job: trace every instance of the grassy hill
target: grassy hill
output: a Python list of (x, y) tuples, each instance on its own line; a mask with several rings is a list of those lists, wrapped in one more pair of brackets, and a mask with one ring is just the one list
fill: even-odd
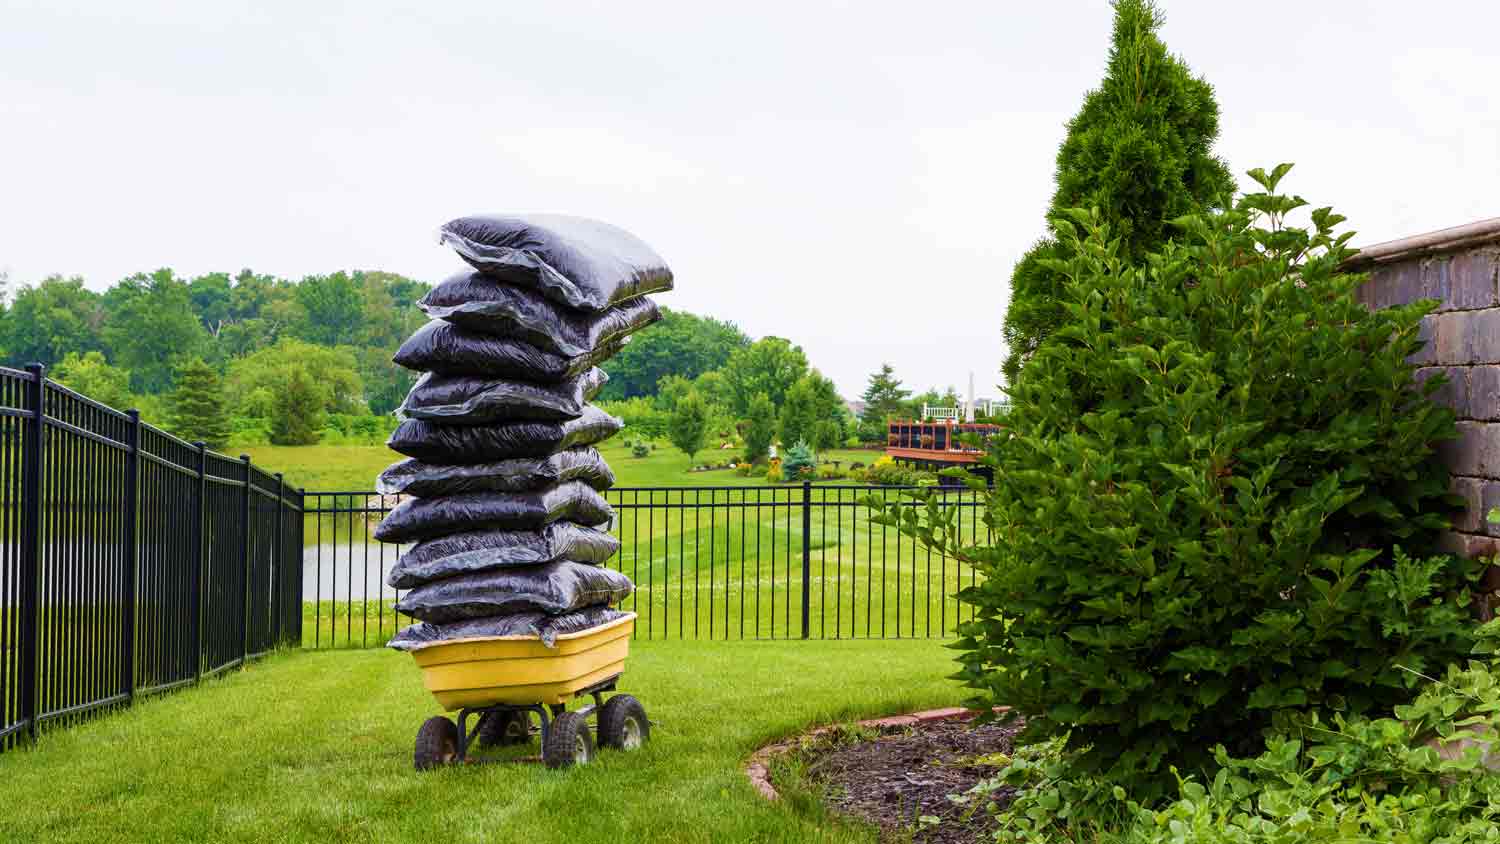
[[(272, 472), (283, 472), (291, 486), (322, 491), (370, 491), (379, 472), (401, 456), (383, 446), (318, 445), (297, 447), (279, 446), (252, 447), (245, 450), (256, 464)], [(619, 437), (604, 444), (600, 451), (616, 473), (618, 486), (727, 486), (764, 484), (763, 474), (745, 478), (730, 470), (690, 472), (691, 464), (724, 459), (717, 450), (700, 452), (692, 462), (684, 453), (665, 443), (658, 443), (655, 451), (645, 458), (634, 458)], [(829, 451), (819, 458), (841, 461), (846, 469), (851, 462), (871, 463), (881, 451)]]

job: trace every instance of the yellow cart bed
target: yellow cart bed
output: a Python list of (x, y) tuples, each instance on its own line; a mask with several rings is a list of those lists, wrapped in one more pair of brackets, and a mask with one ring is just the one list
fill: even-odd
[[(595, 743), (586, 719), (596, 717), (599, 746), (632, 750), (648, 739), (650, 726), (641, 703), (629, 694), (613, 694), (606, 702), (602, 694), (613, 691), (624, 667), (636, 615), (629, 612), (616, 621), (586, 631), (558, 636), (551, 649), (534, 636), (512, 636), (454, 640), (423, 645), (411, 650), (427, 688), (446, 711), (458, 711), (457, 723), (442, 715), (428, 719), (418, 732), (414, 761), (419, 770), (471, 760), (468, 752), (471, 745), (494, 746), (529, 742), (532, 734), (531, 714), (539, 716), (543, 761), (551, 768), (585, 763), (593, 758)], [(593, 703), (568, 712), (568, 702), (591, 695)], [(468, 728), (469, 717), (478, 718), (472, 732)]]

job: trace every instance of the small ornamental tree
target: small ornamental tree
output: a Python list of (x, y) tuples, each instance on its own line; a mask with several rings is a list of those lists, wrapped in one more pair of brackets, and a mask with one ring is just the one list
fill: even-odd
[(1455, 558), (1410, 559), (1431, 549), (1451, 510), (1447, 473), (1433, 448), (1456, 434), (1453, 413), (1423, 397), (1438, 385), (1412, 386), (1419, 325), (1431, 301), (1370, 312), (1354, 298), (1363, 277), (1339, 272), (1349, 235), (1333, 232), (1342, 218), (1325, 208), (1311, 211), (1312, 231), (1288, 226), (1284, 216), (1304, 201), (1275, 194), (1286, 166), (1249, 173), (1266, 190), (1244, 196), (1232, 209), (1180, 219), (1182, 239), (1136, 265), (1097, 214), (1074, 212), (1056, 223), (1073, 257), (1051, 267), (1065, 279), (1067, 323), (1038, 352), (1012, 396), (1007, 437), (991, 438), (984, 461), (1003, 482), (981, 492), (993, 544), (963, 549), (940, 502), (880, 517), (975, 565), (986, 577), (960, 594), (977, 618), (961, 627), (961, 676), (983, 706), (1002, 703), (1024, 718), (1027, 739), (1061, 738), (1073, 773), (1123, 785), (1142, 802), (1175, 789), (1174, 766), (1186, 775), (1211, 768), (1216, 743), (1240, 754), (1258, 752), (1261, 732), (1282, 714), (1315, 707), (1351, 713), (1378, 711), (1403, 701), (1420, 672), (1432, 674), (1469, 651), (1468, 596), (1479, 564)]
[[(1228, 200), (1235, 186), (1226, 166), (1211, 153), (1219, 128), (1219, 112), (1210, 84), (1170, 53), (1157, 35), (1164, 18), (1151, 0), (1115, 0), (1113, 33), (1105, 78), (1097, 89), (1090, 91), (1068, 126), (1067, 136), (1057, 154), (1056, 187), (1048, 214), (1049, 222), (1069, 208), (1098, 208), (1119, 242), (1120, 257), (1136, 263), (1171, 237), (1170, 220)], [(1070, 257), (1072, 241), (1050, 226), (1048, 234), (1021, 259), (1013, 270), (1004, 333), (1009, 352), (1003, 368), (1009, 385), (1017, 384), (1022, 367), (1045, 338), (1067, 322), (1062, 299), (1063, 278), (1054, 261)]]
[(695, 390), (689, 390), (678, 401), (672, 412), (668, 427), (668, 435), (672, 444), (688, 455), (690, 462), (698, 450), (704, 447), (707, 438), (710, 416), (708, 405)]
[(744, 431), (745, 454), (747, 459), (753, 463), (764, 459), (775, 436), (777, 425), (775, 408), (770, 399), (765, 393), (759, 393), (751, 399), (747, 412), (748, 419)]
[(785, 478), (792, 480), (811, 480), (816, 474), (816, 456), (811, 446), (806, 441), (799, 441), (788, 448), (782, 467)]
[(861, 398), (864, 405), (860, 420), (860, 438), (868, 442), (884, 442), (887, 435), (887, 423), (889, 419), (902, 413), (911, 391), (902, 387), (902, 382), (895, 376), (893, 367), (887, 363), (882, 363), (880, 370), (870, 376), (867, 386)]
[(309, 445), (318, 443), (324, 423), (323, 397), (306, 370), (299, 366), (291, 368), (281, 392), (275, 395), (271, 425), (271, 442), (280, 445)]
[(201, 359), (194, 358), (186, 362), (177, 372), (176, 385), (171, 395), (172, 433), (190, 442), (202, 441), (211, 449), (222, 449), (228, 441), (231, 427), (223, 385), (218, 373)]

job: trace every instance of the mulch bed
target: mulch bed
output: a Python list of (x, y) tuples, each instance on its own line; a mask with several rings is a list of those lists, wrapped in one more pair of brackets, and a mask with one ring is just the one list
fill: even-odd
[[(1020, 723), (975, 725), (963, 720), (944, 720), (888, 729), (876, 738), (838, 745), (820, 744), (803, 752), (806, 777), (825, 792), (824, 802), (835, 811), (878, 825), (883, 838), (935, 844), (966, 844), (992, 841), (993, 820), (982, 804), (977, 808), (954, 804), (948, 796), (963, 793), (983, 779), (993, 776), (1005, 762), (995, 754), (1009, 755)], [(996, 790), (991, 797), (1002, 806), (1009, 803), (1011, 788)], [(940, 818), (937, 824), (918, 824), (923, 815)]]

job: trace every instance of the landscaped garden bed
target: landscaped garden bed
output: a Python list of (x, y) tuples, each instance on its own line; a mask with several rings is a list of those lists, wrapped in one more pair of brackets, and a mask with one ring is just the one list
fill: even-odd
[(995, 775), (1009, 762), (1018, 725), (993, 722), (978, 725), (967, 719), (950, 718), (861, 728), (842, 728), (821, 732), (770, 766), (776, 786), (809, 792), (834, 812), (878, 828), (883, 839), (931, 844), (966, 844), (993, 840), (995, 824), (986, 802), (1002, 809), (1008, 802), (1009, 787), (987, 793), (980, 801), (965, 800), (964, 793)]

